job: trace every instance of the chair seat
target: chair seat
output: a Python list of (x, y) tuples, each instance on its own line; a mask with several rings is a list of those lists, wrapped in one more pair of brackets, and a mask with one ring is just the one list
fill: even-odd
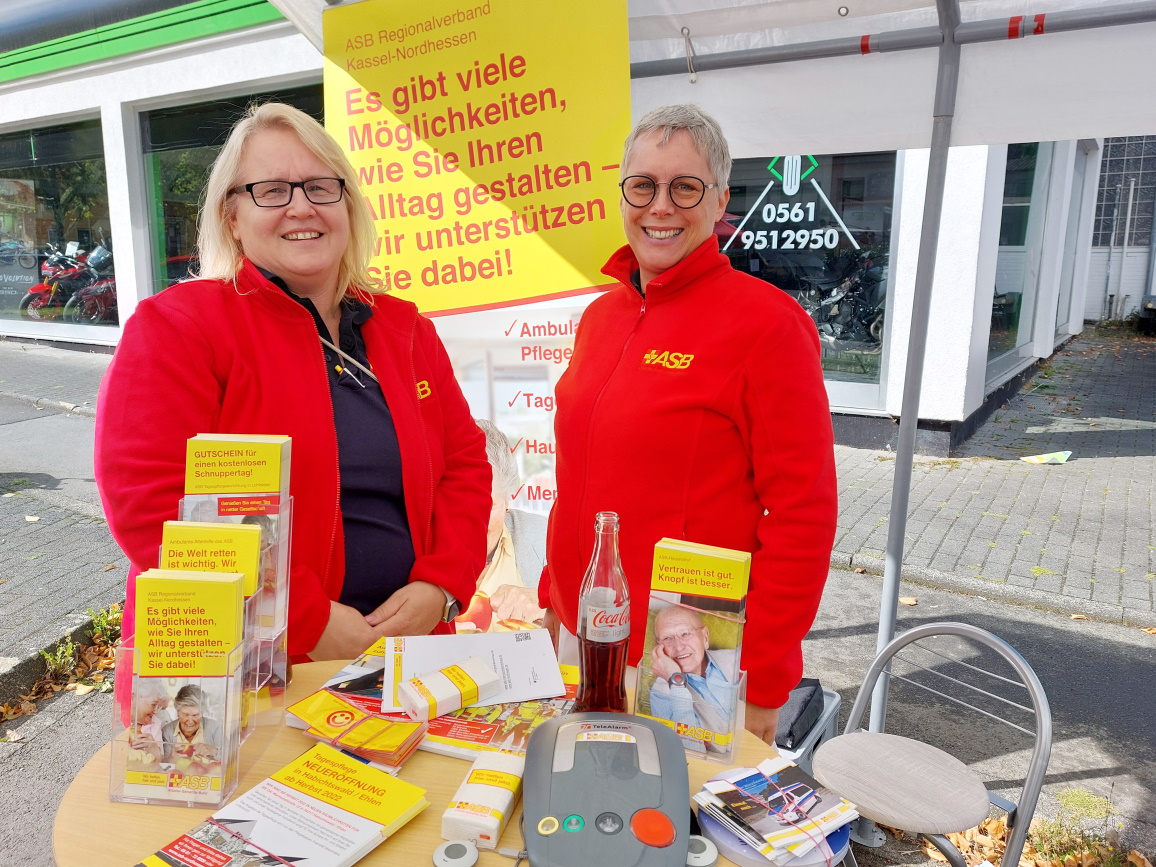
[(821, 783), (856, 804), (860, 815), (883, 824), (916, 833), (943, 833), (959, 832), (976, 826), (988, 816), (990, 806), (987, 791), (981, 779), (958, 759), (930, 745), (897, 735), (857, 731), (834, 738), (820, 747), (813, 759), (814, 775)]

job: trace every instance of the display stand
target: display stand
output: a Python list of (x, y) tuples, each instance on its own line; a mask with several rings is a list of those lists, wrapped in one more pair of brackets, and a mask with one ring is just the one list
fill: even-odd
[(260, 575), (257, 590), (246, 601), (244, 642), (243, 691), (241, 739), (246, 740), (258, 726), (281, 724), (284, 708), (284, 696), (288, 670), (287, 620), (293, 513), (293, 497), (271, 498), (265, 496), (201, 494), (184, 496), (179, 507), (182, 519), (223, 523), (246, 523), (259, 525), (262, 533)]
[(240, 778), (239, 763), (244, 695), (244, 646), (238, 646), (230, 654), (207, 653), (201, 658), (227, 672), (219, 675), (183, 676), (140, 676), (140, 655), (146, 651), (135, 648), (118, 648), (117, 669), (121, 677), (132, 677), (132, 690), (117, 690), (112, 723), (109, 799), (120, 802), (212, 807), (225, 803), (232, 795)]
[[(118, 648), (117, 670), (121, 677), (132, 677), (131, 689), (117, 689), (110, 752), (109, 797), (111, 801), (192, 806), (219, 806), (230, 798), (240, 778), (242, 746), (258, 728), (278, 729), (283, 721), (288, 674), (287, 621), (293, 506), (292, 497), (238, 494), (200, 494), (183, 497), (179, 512), (183, 520), (227, 524), (255, 524), (261, 528), (260, 572), (255, 591), (245, 600), (241, 643), (228, 654), (205, 653), (198, 662), (189, 661), (189, 671), (216, 670), (224, 674), (145, 677), (138, 675), (147, 646)], [(181, 727), (182, 715), (191, 739), (185, 736)]]

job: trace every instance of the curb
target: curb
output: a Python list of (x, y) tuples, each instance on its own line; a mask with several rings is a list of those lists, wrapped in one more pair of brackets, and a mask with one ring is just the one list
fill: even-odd
[(0, 398), (8, 398), (30, 404), (39, 409), (51, 408), (61, 410), (67, 413), (91, 418), (95, 418), (96, 412), (94, 406), (84, 405), (79, 405), (63, 401), (59, 401), (46, 398), (39, 398), (15, 392), (0, 391)]
[[(1091, 620), (1118, 625), (1141, 628), (1156, 628), (1156, 612), (1089, 600), (1081, 600), (1006, 583), (947, 573), (920, 566), (901, 566), (900, 577), (902, 581), (930, 588), (1008, 602), (1012, 604), (1068, 615), (1082, 615)], [(846, 571), (863, 568), (866, 574), (882, 577), (884, 573), (884, 561), (872, 556), (832, 551), (831, 566)]]
[[(28, 691), (46, 672), (45, 661), (41, 658), (41, 649), (35, 649), (30, 651), (26, 650), (22, 658), (8, 658), (0, 663), (0, 667), (7, 661), (11, 663), (0, 669), (0, 705), (13, 702)], [(42, 650), (49, 650), (62, 640), (69, 638), (77, 644), (86, 643), (90, 636), (92, 625), (92, 618), (82, 617), (79, 623), (63, 631), (58, 638)]]

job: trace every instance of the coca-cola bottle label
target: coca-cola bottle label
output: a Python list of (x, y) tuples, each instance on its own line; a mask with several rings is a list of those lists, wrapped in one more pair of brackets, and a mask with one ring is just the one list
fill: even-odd
[(587, 604), (585, 613), (586, 633), (586, 640), (607, 643), (616, 642), (628, 639), (630, 632), (629, 605), (614, 607), (591, 605)]

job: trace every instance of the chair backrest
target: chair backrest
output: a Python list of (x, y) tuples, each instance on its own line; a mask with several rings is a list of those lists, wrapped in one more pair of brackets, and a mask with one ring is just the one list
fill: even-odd
[[(1004, 640), (981, 628), (959, 622), (934, 622), (916, 627), (897, 636), (880, 651), (869, 668), (848, 717), (845, 733), (857, 731), (879, 678), (885, 671), (893, 680), (899, 680), (1034, 737), (1034, 746), (1018, 805), (991, 795), (992, 802), (1008, 810), (1009, 838), (1001, 864), (1013, 867), (1018, 863), (1043, 782), (1051, 752), (1052, 727), (1049, 703), (1040, 681), (1026, 660)], [(986, 646), (1001, 656), (1018, 676), (1018, 680), (991, 671), (931, 647), (924, 640), (942, 636), (956, 636)], [(910, 652), (918, 642), (918, 649), (962, 668), (969, 678), (986, 677), (1005, 691), (1007, 687), (1026, 690), (1031, 707), (915, 661)], [(1001, 712), (1030, 714), (1035, 716), (1035, 732), (1001, 715)], [(897, 660), (923, 672), (922, 681), (891, 670)], [(939, 683), (946, 689), (958, 690), (955, 696), (930, 686), (927, 681)], [(971, 702), (956, 696), (960, 693), (969, 695)], [(987, 708), (976, 706), (972, 701), (983, 701)]]

